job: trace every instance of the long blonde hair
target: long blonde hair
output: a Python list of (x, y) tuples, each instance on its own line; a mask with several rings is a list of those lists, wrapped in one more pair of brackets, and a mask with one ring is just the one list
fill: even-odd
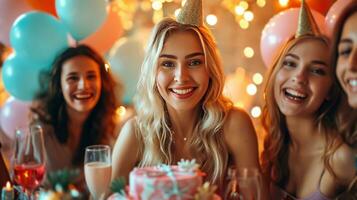
[[(277, 73), (280, 69), (284, 60), (284, 56), (296, 45), (303, 40), (310, 39), (320, 40), (329, 46), (328, 40), (323, 36), (315, 36), (308, 35), (297, 38), (290, 39), (282, 49), (279, 55), (276, 59), (268, 74), (264, 92), (265, 102), (262, 120), (263, 126), (267, 134), (264, 143), (264, 150), (262, 154), (262, 165), (263, 171), (267, 177), (271, 179), (280, 186), (283, 187), (286, 183), (289, 177), (288, 158), (289, 157), (288, 150), (290, 139), (289, 131), (286, 124), (285, 117), (280, 111), (274, 96), (274, 86)], [(333, 84), (331, 87), (329, 94), (330, 99), (328, 101), (324, 101), (316, 113), (315, 118), (315, 122), (319, 131), (326, 133), (326, 137), (327, 145), (326, 145), (323, 157), (324, 165), (330, 173), (334, 174), (330, 165), (332, 155), (341, 144), (340, 140), (338, 138), (337, 124), (335, 116), (336, 114), (336, 107), (340, 99), (341, 92), (337, 85), (337, 81), (334, 76)]]
[(135, 99), (135, 104), (137, 111), (137, 122), (138, 126), (137, 137), (141, 139), (143, 144), (140, 151), (142, 158), (139, 164), (141, 166), (147, 166), (162, 163), (169, 164), (173, 164), (172, 139), (172, 132), (170, 128), (170, 120), (165, 103), (158, 91), (156, 85), (156, 76), (159, 56), (166, 40), (173, 33), (179, 31), (191, 31), (197, 34), (200, 40), (204, 52), (207, 69), (210, 75), (209, 85), (206, 93), (201, 102), (200, 119), (195, 128), (195, 133), (190, 141), (192, 151), (197, 161), (201, 164), (201, 169), (208, 174), (208, 180), (221, 184), (223, 180), (228, 161), (228, 151), (224, 143), (222, 132), (224, 121), (232, 104), (230, 101), (223, 97), (222, 93), (224, 84), (224, 76), (221, 63), (213, 37), (207, 28), (181, 24), (170, 18), (164, 19), (155, 26), (148, 44), (146, 56), (142, 66)]

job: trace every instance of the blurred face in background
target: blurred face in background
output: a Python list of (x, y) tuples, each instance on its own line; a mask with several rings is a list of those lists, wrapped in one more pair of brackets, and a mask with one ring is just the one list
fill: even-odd
[(337, 69), (336, 73), (340, 83), (343, 89), (346, 93), (348, 98), (348, 102), (353, 108), (357, 109), (357, 12), (353, 13), (346, 21), (343, 27), (339, 44), (338, 45), (338, 52)]
[(100, 74), (99, 65), (95, 61), (90, 58), (86, 56), (76, 56), (64, 62), (62, 67), (61, 78), (61, 86), (63, 95), (65, 100), (67, 104), (67, 110), (72, 111), (89, 114), (97, 104), (99, 100), (101, 92), (101, 78)]

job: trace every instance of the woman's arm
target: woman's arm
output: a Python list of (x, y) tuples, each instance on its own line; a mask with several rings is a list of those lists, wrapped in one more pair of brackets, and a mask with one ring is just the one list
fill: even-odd
[(126, 122), (121, 131), (116, 142), (113, 150), (112, 159), (113, 167), (112, 176), (112, 180), (121, 177), (125, 177), (127, 181), (129, 176), (130, 171), (134, 168), (138, 160), (139, 148), (139, 142), (136, 136), (136, 118), (132, 118)]
[(258, 148), (257, 142), (257, 138), (255, 130), (251, 120), (247, 113), (243, 111), (236, 108), (233, 108), (228, 116), (227, 120), (225, 124), (224, 131), (225, 141), (229, 150), (230, 154), (233, 156), (235, 165), (237, 169), (247, 168), (256, 169), (260, 172), (263, 181), (261, 190), (263, 199), (269, 199), (268, 188), (266, 183), (263, 179), (259, 163)]

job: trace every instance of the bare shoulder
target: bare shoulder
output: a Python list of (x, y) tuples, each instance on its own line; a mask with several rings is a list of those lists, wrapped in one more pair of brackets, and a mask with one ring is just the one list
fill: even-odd
[(354, 153), (352, 149), (348, 145), (344, 144), (343, 144), (335, 151), (332, 157), (331, 162), (331, 166), (334, 172), (338, 179), (338, 180), (342, 181), (342, 184), (347, 185), (351, 182), (355, 174), (354, 161), (355, 163)]
[[(251, 120), (248, 114), (244, 111), (240, 109), (236, 108), (232, 108), (226, 119), (224, 126), (224, 136), (225, 142), (238, 167), (247, 167), (245, 166), (257, 167), (259, 166), (258, 161), (258, 153), (257, 140), (256, 133)], [(249, 154), (246, 153), (249, 152)]]
[(243, 110), (233, 107), (230, 111), (225, 122), (224, 129), (228, 136), (232, 134), (238, 134), (242, 136), (245, 135), (246, 132), (251, 133), (255, 133), (253, 125), (251, 120), (248, 114)]
[(136, 117), (133, 117), (127, 121), (122, 128), (114, 147), (112, 156), (113, 164), (112, 178), (123, 176), (128, 178), (130, 172), (134, 167), (139, 158), (139, 141), (136, 134), (137, 130), (137, 122)]

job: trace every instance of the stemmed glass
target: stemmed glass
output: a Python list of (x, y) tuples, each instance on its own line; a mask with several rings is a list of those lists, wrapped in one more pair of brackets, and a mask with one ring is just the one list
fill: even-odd
[(85, 154), (85, 161), (84, 159), (85, 165), (84, 167), (85, 171), (85, 177), (86, 183), (92, 196), (94, 200), (104, 199), (106, 195), (109, 190), (109, 186), (111, 179), (111, 169), (112, 171), (111, 158), (110, 147), (107, 145), (94, 145), (86, 147)]
[(224, 199), (227, 200), (258, 200), (262, 199), (262, 195), (263, 179), (258, 168), (239, 168), (237, 169), (232, 169), (234, 170), (233, 175), (231, 173), (231, 178), (227, 186)]
[(34, 199), (34, 192), (40, 185), (45, 175), (46, 168), (45, 167), (45, 153), (43, 135), (43, 130), (39, 124), (35, 124), (24, 127), (17, 128), (15, 132), (15, 151), (13, 163), (14, 165), (14, 179), (16, 183), (20, 185), (24, 189), (25, 193), (25, 197), (28, 199)]

